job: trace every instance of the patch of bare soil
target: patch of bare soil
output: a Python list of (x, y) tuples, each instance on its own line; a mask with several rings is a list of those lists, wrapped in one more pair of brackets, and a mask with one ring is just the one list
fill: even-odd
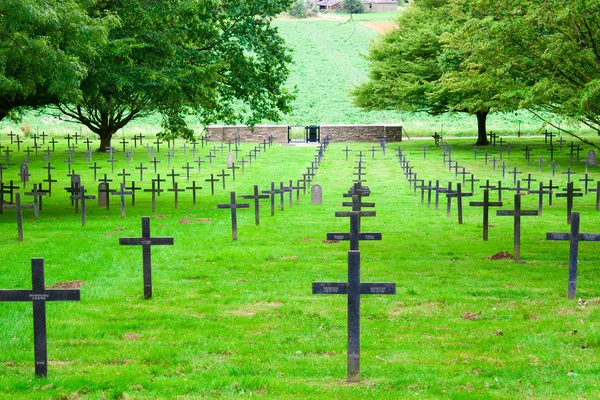
[(463, 312), (462, 314), (462, 318), (468, 320), (475, 320), (480, 318), (479, 314), (467, 312)]
[(204, 223), (213, 222), (213, 220), (209, 218), (198, 218), (197, 217), (196, 222), (200, 222)]
[(87, 284), (87, 282), (79, 280), (73, 280), (75, 281), (57, 282), (50, 286), (46, 286), (47, 289), (78, 289), (82, 286)]
[(183, 218), (178, 221), (179, 224), (193, 224), (193, 221), (189, 220), (191, 219), (185, 218)]
[(502, 251), (488, 257), (488, 259), (495, 260), (511, 259), (513, 256), (509, 253), (506, 251)]
[(398, 29), (398, 23), (391, 21), (372, 21), (370, 22), (361, 22), (360, 24), (380, 34), (387, 34), (394, 30)]
[(322, 240), (322, 243), (329, 244), (333, 244), (338, 243), (341, 241), (337, 240)]
[(310, 238), (304, 238), (300, 240), (302, 241), (300, 242), (312, 242), (312, 239)]
[(167, 216), (160, 214), (158, 214), (154, 216), (154, 218), (159, 219), (165, 219), (166, 217)]
[(142, 335), (137, 333), (126, 333), (122, 335), (123, 338), (129, 340), (136, 340), (140, 338), (141, 338)]

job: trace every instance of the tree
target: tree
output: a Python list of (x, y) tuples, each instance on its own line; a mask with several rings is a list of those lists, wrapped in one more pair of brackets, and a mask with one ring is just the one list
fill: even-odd
[(354, 14), (363, 13), (364, 11), (364, 5), (363, 0), (343, 0), (342, 5), (342, 10), (347, 13)]
[(173, 0), (166, 2), (139, 0), (103, 0), (96, 5), (96, 13), (101, 14), (108, 12), (119, 16), (121, 24), (110, 31), (108, 44), (102, 49), (99, 59), (89, 66), (89, 71), (81, 86), (82, 101), (62, 103), (59, 108), (65, 115), (86, 126), (101, 138), (100, 151), (109, 146), (113, 135), (133, 119), (157, 112), (162, 116), (163, 135), (189, 137), (194, 134), (186, 124), (185, 115), (195, 114), (203, 124), (215, 122), (232, 123), (240, 121), (252, 126), (264, 119), (278, 120), (283, 112), (289, 111), (290, 94), (283, 86), (289, 73), (287, 65), (291, 60), (283, 40), (271, 23), (273, 17), (289, 8), (290, 0), (273, 1), (269, 0)]
[(307, 12), (305, 2), (304, 0), (296, 0), (291, 6), (289, 11), (289, 15), (295, 18), (306, 18), (307, 16)]
[[(449, 45), (458, 50), (469, 49), (469, 55), (465, 64), (470, 75), (494, 82), (499, 89), (496, 94), (497, 101), (514, 103), (516, 107), (528, 109), (551, 124), (547, 116), (560, 116), (569, 121), (578, 121), (600, 132), (600, 5), (597, 1), (575, 0), (564, 2), (537, 0), (507, 0), (499, 2), (457, 0), (455, 11), (466, 22), (451, 38)], [(568, 133), (591, 145), (595, 145), (569, 131)]]
[(477, 116), (478, 138), (476, 144), (485, 145), (489, 143), (486, 130), (486, 120), (489, 113), (496, 104), (489, 101), (494, 89), (489, 82), (480, 82), (476, 85), (465, 86), (448, 75), (463, 68), (462, 62), (468, 49), (461, 52), (446, 47), (445, 38), (460, 25), (451, 15), (448, 0), (416, 0), (413, 6), (401, 14), (398, 19), (399, 29), (381, 37), (370, 49), (367, 58), (370, 62), (369, 80), (353, 90), (354, 102), (360, 107), (373, 110), (383, 110), (387, 109), (426, 113), (437, 115), (449, 112), (464, 112)]
[(108, 28), (116, 22), (111, 15), (99, 15), (97, 19), (87, 15), (83, 1), (70, 0), (56, 1), (22, 0), (2, 0), (0, 4), (0, 120), (10, 115), (17, 118), (22, 107), (38, 107), (63, 101), (76, 101), (80, 95), (79, 85), (87, 70), (86, 65), (95, 55), (96, 48), (106, 41)]

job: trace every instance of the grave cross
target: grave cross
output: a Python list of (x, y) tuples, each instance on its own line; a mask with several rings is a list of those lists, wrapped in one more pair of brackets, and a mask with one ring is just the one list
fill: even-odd
[(144, 189), (144, 192), (151, 192), (152, 194), (152, 212), (155, 213), (156, 211), (156, 194), (161, 195), (159, 194), (165, 190), (161, 189), (159, 188), (161, 187), (156, 187), (156, 185), (157, 181), (153, 180), (152, 181), (152, 189)]
[(143, 163), (140, 163), (139, 167), (136, 167), (134, 168), (140, 171), (140, 181), (143, 181), (143, 171), (149, 168), (143, 166)]
[(584, 182), (584, 192), (587, 196), (588, 192), (589, 186), (588, 187), (589, 182), (593, 182), (594, 180), (593, 178), (589, 178), (589, 177), (588, 173), (585, 173), (585, 178), (581, 179), (579, 179), (579, 181)]
[(214, 195), (214, 183), (219, 181), (219, 179), (215, 179), (214, 176), (215, 175), (211, 173), (211, 178), (209, 179), (205, 179), (206, 182), (210, 182), (211, 186), (211, 195)]
[(568, 299), (574, 299), (576, 295), (578, 254), (578, 250), (579, 242), (584, 241), (589, 241), (600, 242), (600, 234), (592, 234), (580, 233), (580, 212), (572, 212), (572, 220), (570, 233), (554, 233), (548, 232), (546, 235), (546, 240), (569, 240), (570, 244), (569, 265), (568, 292)]
[(582, 197), (584, 193), (580, 193), (581, 189), (575, 189), (573, 182), (569, 182), (566, 189), (563, 189), (564, 193), (560, 193), (556, 194), (556, 197), (567, 197), (567, 223), (570, 224), (571, 222), (571, 216), (573, 207), (573, 203), (574, 197)]
[(470, 202), (469, 205), (472, 206), (483, 206), (483, 240), (488, 242), (489, 215), (489, 207), (495, 206), (496, 207), (502, 206), (504, 204), (501, 202), (489, 202), (489, 189), (484, 189), (484, 195), (483, 202)]
[(348, 333), (347, 380), (350, 382), (356, 382), (360, 381), (360, 296), (372, 294), (377, 295), (390, 295), (396, 293), (396, 283), (360, 282), (360, 251), (351, 249), (348, 253), (348, 282), (312, 282), (312, 294), (348, 294)]
[(598, 182), (597, 180), (597, 185), (595, 189), (591, 188), (590, 187), (589, 192), (595, 192), (596, 194), (596, 211), (600, 211), (600, 179)]
[(231, 209), (232, 229), (232, 240), (236, 241), (238, 240), (237, 229), (237, 208), (249, 208), (250, 205), (247, 203), (242, 203), (240, 204), (236, 203), (236, 199), (235, 192), (230, 192), (230, 204), (218, 204), (216, 208), (222, 209), (226, 208)]
[(80, 301), (80, 291), (71, 289), (67, 290), (50, 290), (46, 289), (44, 275), (44, 258), (31, 258), (32, 272), (32, 290), (0, 290), (0, 301), (19, 302), (31, 301), (33, 306), (34, 344), (35, 366), (35, 374), (39, 377), (47, 377), (47, 364), (48, 366), (47, 351), (46, 318), (46, 307), (45, 305), (47, 301)]
[(79, 194), (74, 194), (70, 196), (71, 201), (72, 200), (77, 200), (81, 201), (81, 208), (82, 226), (85, 227), (86, 225), (86, 217), (87, 219), (86, 210), (86, 204), (85, 200), (88, 199), (95, 199), (96, 197), (97, 196), (90, 195), (86, 195), (84, 186), (80, 186), (79, 189)]
[(121, 214), (122, 218), (125, 218), (125, 195), (133, 195), (133, 192), (126, 192), (125, 189), (125, 183), (121, 183), (120, 186), (120, 190), (111, 192), (111, 195), (116, 195), (120, 196)]
[(188, 189), (192, 190), (193, 204), (195, 207), (196, 203), (196, 191), (202, 189), (202, 187), (200, 186), (196, 186), (196, 183), (194, 179), (192, 182), (192, 186), (190, 187), (186, 187), (186, 189)]
[(347, 145), (345, 149), (346, 150), (342, 150), (344, 153), (345, 151), (346, 161), (348, 161), (348, 153), (353, 151), (351, 149), (350, 151)]
[(143, 264), (144, 286), (144, 298), (149, 300), (152, 296), (151, 260), (151, 246), (156, 245), (173, 245), (174, 241), (173, 238), (152, 238), (150, 234), (150, 217), (144, 216), (142, 219), (142, 238), (119, 238), (119, 245), (141, 245), (143, 252)]
[(33, 198), (33, 202), (34, 216), (35, 220), (38, 220), (39, 212), (40, 209), (41, 211), (41, 196), (43, 196), (47, 195), (47, 191), (38, 190), (38, 186), (39, 185), (35, 184), (33, 186), (33, 190), (30, 192), (24, 193), (25, 196), (32, 196)]
[(102, 168), (96, 165), (98, 164), (95, 161), (93, 167), (88, 167), (89, 169), (93, 169), (94, 182), (95, 181), (97, 180), (97, 170)]
[(327, 233), (327, 240), (350, 240), (350, 250), (359, 250), (359, 241), (364, 240), (381, 240), (382, 236), (381, 233), (360, 233), (361, 217), (368, 217), (377, 215), (375, 211), (352, 211), (348, 212), (336, 212), (335, 217), (350, 217), (350, 233)]
[(571, 167), (569, 165), (566, 172), (562, 172), (562, 174), (566, 174), (568, 179), (567, 182), (570, 183), (571, 181), (571, 175), (576, 174), (576, 173), (571, 171)]
[(186, 166), (180, 168), (186, 170), (186, 181), (188, 181), (189, 183), (190, 175), (190, 171), (191, 169), (192, 171), (193, 167), (189, 165), (191, 164), (188, 162), (187, 161)]
[(268, 194), (259, 194), (258, 185), (254, 185), (254, 194), (252, 195), (246, 195), (240, 196), (241, 198), (246, 199), (253, 199), (254, 201), (255, 217), (255, 225), (259, 225), (260, 221), (259, 212), (259, 206), (260, 208), (259, 200), (262, 199), (266, 199), (270, 197)]
[(520, 243), (521, 221), (521, 216), (538, 216), (538, 210), (521, 210), (521, 195), (517, 193), (514, 196), (514, 210), (501, 210), (497, 211), (496, 216), (514, 216), (514, 260), (520, 260)]
[(123, 179), (123, 184), (126, 184), (126, 178), (127, 176), (131, 176), (131, 174), (127, 173), (125, 169), (122, 169), (122, 173), (117, 174), (117, 175), (122, 177)]
[(20, 192), (17, 192), (15, 196), (16, 196), (16, 203), (13, 205), (8, 205), (4, 204), (3, 207), (5, 209), (16, 209), (16, 214), (18, 233), (18, 241), (21, 242), (23, 241), (23, 226), (22, 209), (34, 209), (35, 205), (33, 204), (21, 205)]
[(463, 223), (463, 216), (462, 197), (470, 197), (474, 194), (470, 192), (462, 192), (460, 183), (457, 183), (457, 187), (456, 191), (449, 191), (446, 195), (448, 199), (448, 205), (450, 204), (451, 198), (457, 197), (457, 205), (458, 221), (459, 225)]
[(222, 173), (220, 174), (216, 174), (216, 176), (221, 177), (222, 184), (224, 191), (226, 188), (226, 184), (225, 177), (230, 176), (230, 174), (226, 174), (224, 169), (222, 169)]
[(274, 182), (271, 182), (271, 189), (269, 190), (263, 190), (262, 193), (265, 194), (270, 195), (271, 203), (271, 216), (275, 215), (274, 214), (275, 206), (275, 195), (277, 194), (281, 194), (285, 193), (281, 190), (277, 189), (275, 189), (275, 185)]
[(544, 186), (543, 182), (539, 182), (539, 190), (530, 190), (530, 193), (534, 194), (538, 194), (538, 215), (542, 216), (543, 204), (543, 198), (544, 194), (549, 194), (551, 197), (552, 193), (552, 190), (545, 190), (546, 187)]

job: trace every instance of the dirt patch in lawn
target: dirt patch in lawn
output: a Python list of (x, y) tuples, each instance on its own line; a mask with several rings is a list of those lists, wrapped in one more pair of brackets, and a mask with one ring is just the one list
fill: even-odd
[(48, 289), (78, 289), (82, 286), (86, 284), (87, 284), (87, 282), (79, 280), (73, 280), (75, 281), (57, 282), (50, 286), (45, 287)]
[(387, 34), (394, 30), (398, 29), (398, 23), (391, 21), (372, 21), (370, 22), (361, 22), (361, 26), (362, 25), (380, 34)]
[(488, 257), (488, 259), (495, 260), (511, 259), (513, 256), (509, 253), (506, 251), (502, 251)]

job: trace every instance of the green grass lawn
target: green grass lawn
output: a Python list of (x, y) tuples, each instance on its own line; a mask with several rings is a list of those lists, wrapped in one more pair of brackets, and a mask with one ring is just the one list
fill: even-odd
[[(45, 198), (39, 221), (34, 221), (32, 211), (24, 211), (25, 242), (18, 243), (14, 210), (0, 215), (0, 289), (28, 289), (31, 283), (30, 258), (45, 257), (47, 285), (81, 279), (81, 302), (48, 303), (49, 378), (34, 378), (31, 304), (0, 303), (0, 398), (61, 398), (333, 398), (598, 398), (598, 373), (600, 268), (598, 243), (580, 243), (578, 300), (567, 300), (568, 243), (545, 241), (546, 232), (568, 232), (564, 199), (558, 199), (538, 217), (522, 217), (521, 262), (487, 259), (499, 251), (513, 252), (513, 218), (490, 216), (489, 242), (482, 242), (481, 208), (464, 206), (464, 223), (458, 226), (455, 205), (448, 219), (444, 200), (438, 211), (421, 204), (419, 191), (415, 197), (394, 154), (400, 145), (421, 179), (457, 182), (430, 139), (391, 144), (386, 155), (366, 153), (374, 143), (330, 144), (314, 182), (323, 185), (323, 205), (311, 205), (309, 192), (270, 217), (269, 201), (262, 201), (260, 226), (254, 226), (253, 209), (238, 210), (239, 241), (231, 241), (230, 213), (215, 206), (229, 201), (229, 191), (250, 195), (255, 184), (265, 191), (271, 183), (299, 179), (314, 158), (315, 147), (273, 145), (223, 189), (219, 182), (214, 197), (203, 180), (227, 167), (225, 154), (192, 173), (192, 179), (204, 187), (193, 207), (190, 191), (180, 195), (179, 208), (174, 210), (173, 192), (162, 193), (152, 214), (149, 193), (137, 194), (135, 207), (127, 206), (127, 218), (121, 219), (117, 197), (112, 195), (110, 211), (88, 199), (88, 226), (83, 227), (63, 188), (69, 184), (63, 143), (52, 156), (54, 186), (52, 197)], [(361, 149), (366, 155), (366, 178), (378, 216), (361, 221), (364, 232), (382, 232), (383, 241), (361, 242), (363, 282), (397, 282), (397, 295), (362, 297), (361, 384), (346, 384), (346, 297), (311, 295), (312, 281), (347, 281), (347, 242), (323, 243), (327, 233), (348, 231), (348, 219), (334, 217), (352, 183), (356, 155)], [(140, 237), (142, 216), (150, 215), (152, 236), (174, 238), (174, 246), (157, 246), (152, 249), (154, 298), (143, 300), (141, 248), (117, 245), (119, 237)], [(522, 154), (526, 144), (532, 149), (532, 160), (549, 158), (542, 138), (511, 139), (511, 156), (503, 155), (507, 164), (546, 182), (552, 175), (547, 160), (541, 174), (535, 161), (529, 167)], [(450, 139), (454, 158), (480, 179), (501, 180), (501, 172), (483, 164), (483, 147), (474, 161), (471, 139)], [(129, 167), (121, 153), (113, 175), (106, 154), (94, 154), (94, 159), (116, 183), (123, 167), (135, 176), (140, 161), (152, 169), (145, 151), (138, 148)], [(582, 232), (599, 233), (594, 194), (575, 199), (575, 210), (582, 213)], [(79, 149), (74, 166), (90, 194), (96, 194), (97, 185)], [(41, 155), (30, 162), (33, 184), (47, 177)], [(177, 180), (188, 187), (181, 167), (192, 160), (180, 147), (172, 167), (182, 174)], [(18, 158), (15, 154), (3, 180), (18, 180)], [(537, 209), (537, 195), (521, 196), (524, 209)], [(561, 173), (569, 165), (566, 146), (556, 157)], [(159, 173), (163, 177), (171, 171), (161, 150)], [(135, 184), (149, 189), (151, 173), (147, 169), (142, 183), (136, 175)], [(575, 180), (583, 178), (583, 163), (574, 160)], [(504, 209), (512, 209), (512, 194), (504, 193)], [(567, 176), (558, 173), (553, 180), (564, 188)], [(600, 179), (597, 166), (590, 169), (591, 178)], [(488, 147), (489, 154), (499, 157), (499, 148)], [(343, 150), (347, 144), (352, 151), (347, 162)], [(507, 175), (502, 184), (512, 187), (512, 176)], [(242, 143), (243, 155), (255, 146)], [(483, 198), (479, 190), (467, 202)], [(424, 144), (430, 151), (424, 161), (422, 150)], [(209, 149), (198, 152), (204, 159)]]

